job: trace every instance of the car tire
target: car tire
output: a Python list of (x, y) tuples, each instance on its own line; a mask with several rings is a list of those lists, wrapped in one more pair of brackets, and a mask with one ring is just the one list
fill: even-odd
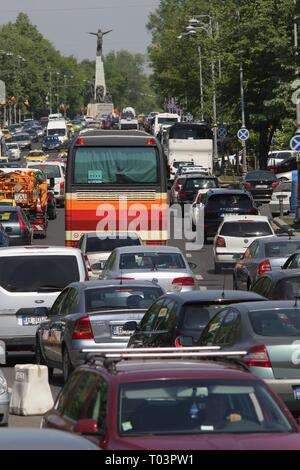
[[(36, 337), (35, 359), (37, 365), (47, 365), (42, 353), (40, 345), (38, 340)], [(48, 379), (50, 380), (53, 378), (54, 368), (48, 366)]]
[(62, 360), (63, 378), (65, 384), (73, 371), (74, 369), (70, 360), (68, 351), (66, 347), (63, 349), (62, 356)]
[(214, 268), (215, 274), (220, 274), (221, 272), (221, 268), (220, 264), (215, 262), (214, 264)]

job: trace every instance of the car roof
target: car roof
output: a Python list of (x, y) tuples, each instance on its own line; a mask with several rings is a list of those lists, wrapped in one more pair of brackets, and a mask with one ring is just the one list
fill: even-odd
[(271, 271), (264, 274), (259, 277), (259, 279), (263, 278), (264, 277), (268, 277), (272, 279), (273, 281), (277, 281), (282, 279), (286, 279), (294, 277), (299, 277), (300, 279), (300, 268), (296, 269), (288, 269)]
[(227, 194), (243, 194), (249, 196), (247, 197), (251, 197), (250, 193), (247, 191), (242, 189), (238, 189), (220, 188), (215, 188), (213, 189), (209, 189), (207, 193), (205, 193), (209, 196)]
[[(282, 242), (300, 242), (300, 237), (296, 237), (282, 236), (279, 237), (275, 235), (276, 236), (266, 238), (262, 238), (258, 239), (259, 243), (266, 244), (277, 242), (279, 243)], [(300, 250), (298, 250), (294, 252), (300, 252)]]
[(202, 179), (200, 178), (207, 179), (217, 179), (217, 177), (212, 175), (207, 175), (203, 172), (205, 171), (201, 172), (199, 169), (198, 172), (192, 172), (191, 174), (187, 173), (189, 172), (178, 175), (181, 178), (187, 179), (190, 178), (192, 179), (197, 178)]
[[(33, 245), (26, 246), (13, 246), (5, 247), (1, 248), (0, 252), (0, 256), (12, 255), (14, 254), (19, 255), (26, 254), (40, 254), (38, 255), (49, 254), (71, 254), (82, 255), (82, 253), (79, 249), (70, 247), (59, 246)], [(13, 206), (8, 206), (11, 207)]]
[(147, 281), (123, 280), (109, 280), (89, 280), (91, 281), (79, 282), (72, 282), (69, 286), (75, 287), (79, 287), (85, 290), (98, 288), (117, 287), (115, 286), (126, 287), (154, 287), (159, 288), (163, 291), (162, 287), (158, 284), (151, 281)]
[(238, 309), (243, 313), (255, 311), (268, 310), (273, 310), (275, 311), (282, 308), (282, 309), (287, 308), (296, 308), (300, 310), (300, 303), (299, 305), (295, 307), (295, 300), (267, 300), (263, 302), (252, 302), (246, 303), (248, 302), (237, 303), (232, 306), (234, 308)]
[(241, 215), (225, 214), (224, 217), (224, 223), (227, 222), (231, 222), (246, 221), (248, 220), (250, 222), (269, 222), (269, 218), (267, 216), (253, 215)]
[(83, 233), (84, 237), (89, 238), (96, 238), (94, 237), (102, 238), (98, 235), (102, 233), (106, 235), (106, 238), (109, 238), (111, 234), (113, 236), (125, 235), (126, 233), (127, 237), (136, 239), (140, 238), (137, 232), (117, 231), (116, 232), (110, 231), (99, 231), (95, 232)]
[(214, 301), (218, 302), (226, 301), (230, 300), (235, 301), (239, 299), (247, 301), (248, 300), (264, 300), (264, 297), (254, 292), (249, 291), (227, 290), (218, 290), (196, 291), (178, 292), (168, 293), (163, 296), (171, 298), (179, 302), (185, 303), (192, 302), (205, 302)]
[(119, 247), (115, 248), (114, 251), (120, 253), (144, 253), (142, 252), (151, 253), (155, 252), (166, 253), (177, 253), (182, 254), (180, 249), (176, 247), (169, 246), (153, 245), (149, 246), (141, 245), (143, 246), (137, 245), (133, 245), (135, 246), (131, 246)]

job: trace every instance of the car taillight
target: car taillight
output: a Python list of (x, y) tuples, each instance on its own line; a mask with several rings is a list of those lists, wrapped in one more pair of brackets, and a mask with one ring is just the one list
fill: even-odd
[(216, 246), (221, 247), (226, 247), (226, 242), (224, 238), (220, 236), (218, 236), (216, 240)]
[(87, 255), (84, 255), (85, 264), (88, 272), (91, 272), (92, 271)]
[(244, 188), (246, 189), (250, 189), (252, 187), (251, 183), (244, 183)]
[(244, 362), (250, 367), (262, 367), (271, 368), (271, 364), (269, 356), (265, 345), (257, 345), (252, 347), (248, 350), (247, 355), (243, 357), (243, 362)]
[(273, 188), (275, 188), (279, 186), (279, 182), (273, 182), (272, 185)]
[(64, 194), (65, 188), (65, 183), (64, 182), (60, 182), (60, 194)]
[(176, 348), (182, 348), (183, 346), (180, 342), (180, 337), (176, 337), (175, 342), (174, 344)]
[(89, 317), (88, 316), (78, 319), (75, 323), (72, 338), (74, 340), (87, 340), (92, 339), (94, 338), (91, 326)]
[(178, 277), (180, 278), (176, 278), (172, 281), (172, 285), (189, 286), (193, 286), (195, 285), (195, 281), (193, 277)]
[(20, 227), (20, 230), (24, 230), (23, 231), (27, 229), (26, 225), (22, 219), (19, 213), (18, 215), (18, 219)]
[(65, 246), (68, 247), (72, 247), (77, 248), (78, 244), (78, 241), (76, 241), (66, 240), (65, 242)]
[(144, 245), (155, 245), (166, 246), (167, 244), (167, 240), (146, 240), (145, 242), (144, 240)]
[(269, 259), (267, 259), (263, 261), (259, 264), (257, 271), (257, 275), (260, 276), (264, 274), (264, 273), (272, 270)]
[(185, 200), (187, 199), (187, 195), (186, 191), (181, 189), (181, 190), (178, 191), (178, 196), (181, 200)]

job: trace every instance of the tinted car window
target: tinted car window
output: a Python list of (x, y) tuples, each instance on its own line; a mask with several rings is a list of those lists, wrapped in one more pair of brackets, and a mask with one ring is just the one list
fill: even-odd
[(43, 290), (43, 286), (53, 286), (58, 288), (58, 290), (63, 288), (70, 283), (75, 281), (79, 281), (79, 274), (77, 258), (74, 256), (66, 256), (53, 255), (49, 256), (10, 256), (0, 257), (0, 285), (5, 289), (12, 292), (18, 291), (31, 292), (39, 289)]
[(287, 300), (294, 300), (296, 296), (299, 296), (300, 286), (300, 277), (292, 277), (294, 278), (283, 279), (279, 281), (278, 282), (275, 289), (274, 290), (274, 294), (273, 298), (275, 299), (282, 300), (280, 299)]
[(28, 167), (38, 169), (45, 173), (45, 174), (48, 179), (51, 178), (57, 178), (61, 177), (60, 167), (57, 165), (39, 165), (33, 164), (35, 165), (31, 165)]
[(249, 210), (253, 208), (253, 206), (251, 198), (245, 194), (238, 194), (234, 195), (220, 194), (219, 195), (215, 194), (210, 196), (207, 203), (207, 208), (211, 210), (217, 211), (226, 208), (239, 208)]
[(226, 222), (224, 223), (220, 232), (220, 235), (235, 237), (248, 237), (272, 235), (272, 231), (270, 225), (266, 222), (253, 222), (249, 221), (249, 222), (240, 221), (238, 222)]
[(160, 311), (165, 300), (166, 299), (161, 299), (152, 305), (149, 309), (145, 314), (141, 321), (140, 326), (140, 330), (143, 331), (148, 332), (153, 331), (154, 325), (156, 321), (158, 314)]
[(234, 345), (238, 341), (240, 333), (241, 321), (240, 315), (238, 311), (233, 309), (229, 309), (225, 318), (222, 324), (219, 329), (219, 331), (214, 343), (218, 345), (229, 346)]
[(65, 410), (70, 410), (70, 413), (71, 412), (70, 408), (72, 404), (73, 398), (73, 394), (75, 390), (76, 385), (78, 381), (81, 377), (81, 373), (74, 372), (70, 377), (69, 379), (59, 394), (54, 407), (58, 412), (63, 414)]
[(162, 307), (160, 309), (157, 315), (157, 319), (155, 323), (154, 330), (164, 330), (171, 331), (176, 325), (178, 308), (176, 302), (172, 300), (167, 299), (164, 303)]
[(63, 409), (63, 414), (67, 417), (77, 422), (79, 419), (86, 418), (87, 411), (89, 403), (89, 399), (92, 394), (97, 381), (97, 375), (93, 373), (86, 372), (79, 374), (81, 380), (77, 380), (72, 390), (72, 394), (68, 394), (68, 398), (65, 402)]
[(59, 315), (62, 304), (65, 298), (69, 291), (69, 289), (65, 289), (57, 298), (53, 305), (52, 306), (50, 312), (50, 314), (54, 316)]
[(183, 312), (184, 321), (183, 322), (183, 327), (186, 329), (196, 330), (200, 328), (204, 328), (208, 322), (218, 311), (224, 307), (224, 305), (216, 304), (218, 305), (194, 303), (196, 304), (190, 304), (185, 306)]
[(64, 299), (60, 312), (61, 315), (68, 315), (77, 311), (77, 309), (79, 297), (78, 291), (74, 288), (70, 288), (68, 293)]
[(209, 344), (213, 344), (218, 333), (219, 329), (228, 310), (229, 309), (224, 309), (215, 316), (209, 323), (204, 330), (200, 338), (200, 343), (204, 345)]
[(273, 285), (273, 283), (271, 279), (267, 277), (262, 277), (255, 282), (252, 289), (251, 290), (261, 295), (262, 296), (269, 298), (270, 292)]
[(215, 188), (217, 187), (216, 182), (216, 180), (211, 178), (188, 178), (185, 183), (184, 188), (188, 190), (191, 189), (200, 189)]
[(128, 237), (120, 237), (118, 236), (114, 238), (107, 238), (103, 239), (98, 237), (88, 237), (86, 243), (86, 253), (97, 252), (112, 252), (115, 248), (120, 247), (126, 246), (141, 245), (140, 239), (136, 238)]
[(160, 252), (153, 253), (148, 252), (144, 253), (139, 253), (121, 254), (120, 258), (119, 269), (133, 269), (135, 270), (144, 269), (185, 269), (186, 267), (181, 254), (177, 253), (158, 253)]
[(277, 181), (277, 179), (273, 173), (272, 172), (264, 171), (253, 171), (246, 174), (245, 180), (264, 180)]
[(249, 312), (249, 316), (252, 327), (255, 333), (262, 336), (275, 337), (279, 337), (300, 336), (300, 309), (296, 307), (297, 308), (292, 309), (266, 310)]
[(0, 211), (0, 221), (1, 223), (10, 222), (18, 222), (18, 214), (16, 211), (12, 212), (3, 211), (5, 212)]
[(148, 309), (163, 293), (160, 288), (139, 286), (135, 287), (133, 286), (127, 287), (121, 284), (120, 286), (95, 289), (88, 289), (85, 293), (86, 309), (89, 311), (97, 310), (103, 308), (113, 308)]
[(296, 242), (292, 241), (288, 241), (282, 242), (278, 241), (270, 243), (265, 244), (265, 256), (269, 258), (278, 257), (285, 257), (290, 255), (296, 251), (300, 249), (300, 241)]
[(258, 240), (255, 240), (249, 247), (246, 251), (244, 257), (247, 258), (247, 257), (253, 259), (257, 257), (258, 256), (259, 248), (259, 244)]

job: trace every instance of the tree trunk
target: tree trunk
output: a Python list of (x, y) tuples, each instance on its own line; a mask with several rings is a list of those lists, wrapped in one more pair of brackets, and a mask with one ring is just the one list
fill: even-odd
[(276, 124), (265, 121), (261, 121), (259, 127), (260, 136), (259, 143), (259, 168), (263, 170), (267, 169), (267, 161), (270, 148), (276, 127)]

